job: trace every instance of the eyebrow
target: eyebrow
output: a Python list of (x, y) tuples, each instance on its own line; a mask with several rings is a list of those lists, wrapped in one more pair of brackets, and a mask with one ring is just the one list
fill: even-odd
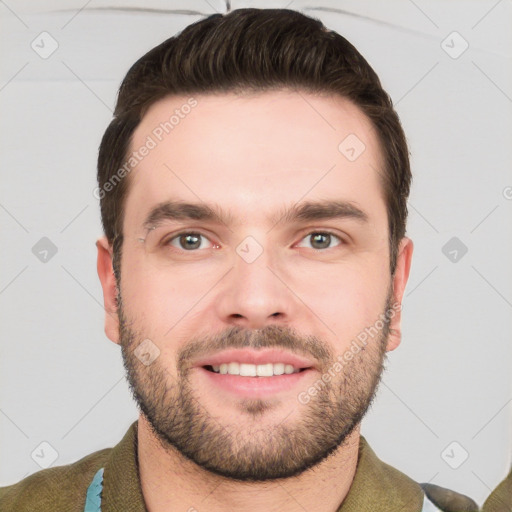
[[(283, 222), (302, 222), (333, 219), (352, 219), (362, 223), (368, 223), (369, 215), (349, 201), (339, 200), (324, 200), (322, 201), (307, 201), (286, 207), (276, 214), (271, 215), (266, 218), (274, 225)], [(167, 220), (196, 220), (222, 223), (226, 225), (232, 225), (236, 216), (226, 212), (218, 205), (209, 205), (205, 203), (194, 203), (170, 200), (158, 204), (149, 212), (142, 226), (147, 230), (157, 227)]]

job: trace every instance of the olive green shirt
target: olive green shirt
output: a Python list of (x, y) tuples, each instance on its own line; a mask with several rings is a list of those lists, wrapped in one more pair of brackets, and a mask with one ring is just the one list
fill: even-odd
[[(50, 511), (83, 512), (88, 487), (97, 471), (104, 467), (103, 490), (101, 496), (101, 512), (146, 512), (138, 471), (137, 448), (137, 420), (130, 427), (120, 442), (115, 447), (103, 449), (93, 453), (71, 464), (45, 469), (30, 475), (14, 485), (0, 488), (0, 512), (46, 512)], [(355, 476), (349, 491), (338, 512), (421, 512), (424, 496), (421, 486), (399, 471), (379, 460), (362, 435), (359, 444), (358, 461)], [(195, 504), (196, 508), (200, 509), (200, 504)]]
[(485, 502), (482, 509), (483, 512), (512, 512), (512, 469), (505, 479), (504, 479), (490, 495)]

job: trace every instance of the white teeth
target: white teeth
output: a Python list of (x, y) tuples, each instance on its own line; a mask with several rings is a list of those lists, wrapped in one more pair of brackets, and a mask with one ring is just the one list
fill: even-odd
[(295, 368), (291, 365), (282, 363), (270, 363), (257, 365), (245, 363), (231, 362), (229, 363), (223, 363), (219, 365), (212, 365), (213, 371), (217, 373), (224, 374), (237, 375), (251, 377), (271, 377), (269, 376), (288, 374), (297, 373), (301, 370), (299, 368)]
[(257, 369), (256, 365), (251, 364), (247, 364), (241, 363), (240, 366), (239, 371), (239, 375), (242, 376), (256, 376), (257, 374)]
[(275, 363), (273, 366), (273, 371), (274, 375), (280, 375), (284, 374), (285, 368), (285, 367), (284, 363)]
[(294, 373), (294, 369), (292, 365), (286, 364), (284, 368), (285, 375), (286, 374), (290, 374)]
[(256, 372), (258, 376), (267, 377), (273, 376), (273, 366), (272, 362), (267, 364), (261, 365), (257, 365), (256, 368)]

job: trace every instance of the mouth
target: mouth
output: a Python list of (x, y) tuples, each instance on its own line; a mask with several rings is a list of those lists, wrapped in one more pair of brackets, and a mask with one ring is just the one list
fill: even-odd
[(290, 364), (280, 363), (253, 364), (234, 362), (230, 362), (217, 365), (205, 365), (201, 368), (211, 372), (223, 375), (236, 375), (244, 377), (270, 377), (282, 375), (288, 375), (305, 371), (309, 369), (309, 367), (304, 367), (298, 368)]
[(206, 392), (213, 389), (217, 394), (227, 392), (231, 395), (240, 396), (247, 398), (266, 398), (277, 393), (296, 390), (297, 394), (300, 390), (299, 386), (310, 375), (316, 371), (312, 361), (287, 351), (274, 349), (254, 350), (245, 349), (241, 350), (228, 350), (205, 358), (195, 363), (194, 368)]

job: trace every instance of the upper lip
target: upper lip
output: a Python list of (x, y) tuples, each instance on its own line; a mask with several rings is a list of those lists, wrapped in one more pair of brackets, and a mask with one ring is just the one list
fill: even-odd
[(282, 363), (291, 365), (295, 368), (311, 368), (314, 366), (313, 362), (306, 358), (281, 349), (263, 349), (259, 350), (247, 349), (230, 349), (199, 359), (192, 365), (196, 367), (219, 365), (225, 363), (235, 362), (258, 365), (270, 363)]

